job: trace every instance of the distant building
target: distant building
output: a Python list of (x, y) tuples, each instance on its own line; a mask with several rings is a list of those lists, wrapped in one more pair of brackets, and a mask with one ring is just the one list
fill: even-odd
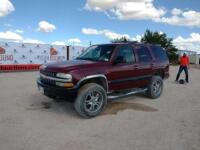
[(200, 64), (200, 54), (194, 54), (189, 56), (190, 60), (190, 63), (195, 64)]
[(177, 53), (180, 57), (181, 56), (185, 53), (189, 56), (190, 62), (192, 64), (200, 64), (200, 53), (199, 55), (196, 51), (184, 50), (178, 50)]
[(178, 50), (177, 53), (179, 56), (182, 56), (185, 52), (188, 56), (197, 54), (197, 52), (196, 51), (184, 50)]

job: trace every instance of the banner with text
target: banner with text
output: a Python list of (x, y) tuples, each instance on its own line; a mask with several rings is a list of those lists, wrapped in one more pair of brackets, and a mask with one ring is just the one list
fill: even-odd
[[(67, 60), (67, 46), (52, 45), (46, 44), (28, 44), (24, 43), (4, 42), (0, 42), (0, 64), (42, 64), (51, 62), (62, 61)], [(84, 47), (74, 46), (69, 48), (69, 58), (72, 59), (76, 58), (79, 55), (84, 51)]]

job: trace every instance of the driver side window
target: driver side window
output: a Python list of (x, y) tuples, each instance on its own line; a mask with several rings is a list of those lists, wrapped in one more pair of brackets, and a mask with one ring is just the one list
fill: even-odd
[(127, 45), (123, 46), (119, 49), (118, 56), (116, 61), (119, 63), (128, 63), (129, 64), (135, 62), (135, 58), (132, 47)]

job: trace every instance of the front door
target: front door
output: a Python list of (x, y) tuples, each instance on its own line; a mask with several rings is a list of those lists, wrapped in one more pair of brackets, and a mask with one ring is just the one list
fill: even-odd
[(134, 79), (137, 75), (136, 71), (135, 73), (136, 65), (135, 60), (135, 55), (133, 49), (131, 45), (123, 45), (119, 47), (118, 50), (117, 56), (115, 60), (115, 64), (113, 65), (109, 71), (109, 77), (110, 83), (109, 84), (110, 90), (121, 90), (133, 88), (136, 86)]

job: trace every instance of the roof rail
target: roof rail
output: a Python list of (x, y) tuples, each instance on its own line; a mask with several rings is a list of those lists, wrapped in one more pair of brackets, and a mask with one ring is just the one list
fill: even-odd
[(139, 44), (141, 42), (135, 41), (129, 41), (126, 43), (135, 44)]
[(161, 46), (161, 44), (154, 44), (146, 42), (142, 42), (140, 43), (145, 44), (157, 46)]

